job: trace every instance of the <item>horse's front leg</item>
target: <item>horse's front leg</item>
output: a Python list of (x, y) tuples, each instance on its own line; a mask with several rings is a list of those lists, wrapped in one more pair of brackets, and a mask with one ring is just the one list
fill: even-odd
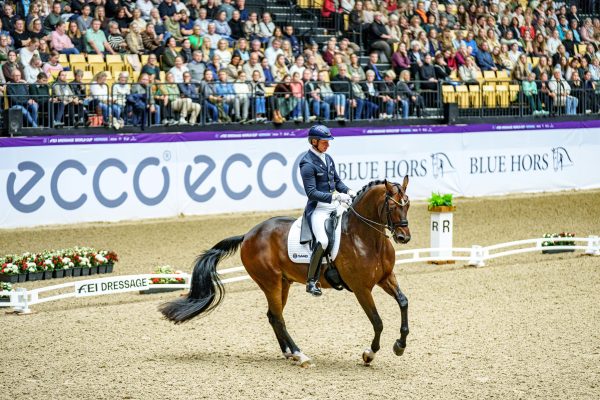
[(380, 338), (383, 327), (383, 323), (378, 313), (370, 290), (366, 288), (362, 288), (354, 291), (356, 297), (372, 324), (375, 334), (370, 348), (366, 349), (363, 353), (362, 357), (365, 364), (367, 367), (374, 360), (375, 354), (380, 348)]
[(400, 337), (394, 344), (393, 348), (394, 352), (397, 356), (401, 356), (403, 354), (406, 347), (406, 339), (409, 333), (408, 320), (408, 299), (401, 291), (393, 272), (377, 284), (388, 294), (395, 298), (400, 307), (401, 315), (401, 320)]

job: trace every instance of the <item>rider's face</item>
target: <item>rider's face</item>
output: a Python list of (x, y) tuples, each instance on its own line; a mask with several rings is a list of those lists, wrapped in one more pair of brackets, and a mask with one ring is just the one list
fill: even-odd
[(324, 153), (326, 152), (329, 146), (329, 140), (319, 140), (316, 147), (319, 152)]

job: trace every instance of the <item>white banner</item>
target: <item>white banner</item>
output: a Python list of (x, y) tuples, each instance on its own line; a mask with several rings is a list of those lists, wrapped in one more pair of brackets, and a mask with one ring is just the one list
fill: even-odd
[[(6, 228), (91, 221), (108, 221), (244, 211), (267, 211), (302, 208), (306, 202), (298, 170), (298, 161), (308, 146), (306, 139), (282, 138), (278, 139), (188, 141), (171, 141), (156, 143), (67, 144), (56, 146), (0, 147), (0, 227)], [(523, 131), (365, 136), (338, 136), (328, 151), (337, 163), (338, 173), (347, 185), (356, 191), (371, 180), (386, 178), (400, 183), (404, 175), (410, 176), (408, 195), (415, 200), (429, 197), (432, 191), (464, 196), (479, 196), (509, 193), (598, 188), (600, 184), (598, 157), (600, 153), (600, 128), (575, 130), (560, 129)]]
[(130, 276), (122, 276), (118, 277), (114, 277), (97, 279), (75, 282), (75, 297), (85, 297), (108, 294), (121, 293), (133, 291), (142, 291), (150, 289), (150, 283), (148, 277)]

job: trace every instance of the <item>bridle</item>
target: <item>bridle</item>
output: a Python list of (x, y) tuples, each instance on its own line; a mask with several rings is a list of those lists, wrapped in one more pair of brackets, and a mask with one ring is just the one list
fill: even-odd
[[(394, 222), (392, 218), (392, 212), (396, 205), (400, 207), (404, 207), (410, 204), (410, 201), (404, 199), (405, 195), (402, 190), (400, 185), (394, 182), (393, 185), (398, 190), (398, 194), (400, 194), (400, 203), (386, 191), (386, 196), (384, 204), (378, 213), (381, 217), (384, 209), (386, 213), (386, 225), (367, 218), (361, 215), (350, 204), (349, 208), (358, 218), (368, 226), (388, 238), (389, 238), (385, 231), (387, 229), (393, 234), (398, 227), (408, 227), (408, 219), (402, 219), (398, 222)], [(389, 205), (391, 200), (393, 206)]]

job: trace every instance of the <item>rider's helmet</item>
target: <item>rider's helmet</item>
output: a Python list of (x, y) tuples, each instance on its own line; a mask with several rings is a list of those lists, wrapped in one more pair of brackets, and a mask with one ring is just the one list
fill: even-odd
[(308, 140), (312, 145), (312, 139), (325, 140), (332, 140), (334, 139), (329, 128), (324, 125), (320, 124), (311, 127), (308, 133)]

